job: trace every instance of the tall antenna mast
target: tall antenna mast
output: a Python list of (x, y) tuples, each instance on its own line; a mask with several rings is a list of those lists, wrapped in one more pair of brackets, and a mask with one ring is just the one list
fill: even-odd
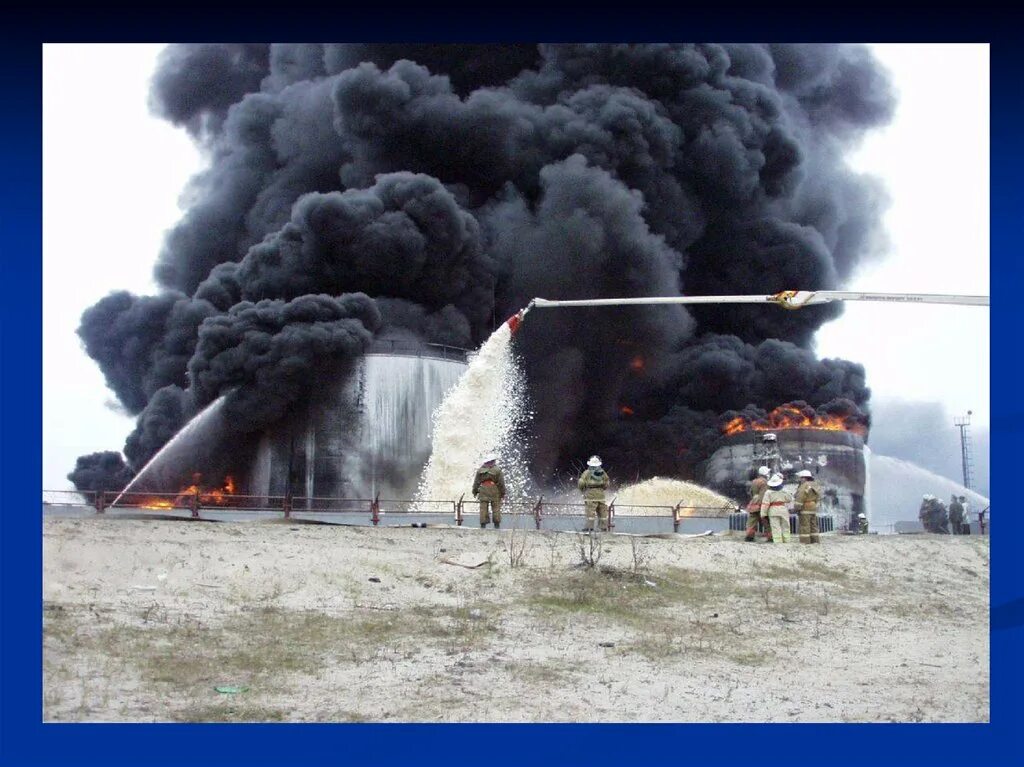
[(954, 425), (960, 429), (963, 484), (968, 489), (973, 489), (973, 464), (971, 438), (969, 433), (970, 419), (972, 411), (968, 410), (966, 416), (954, 418)]

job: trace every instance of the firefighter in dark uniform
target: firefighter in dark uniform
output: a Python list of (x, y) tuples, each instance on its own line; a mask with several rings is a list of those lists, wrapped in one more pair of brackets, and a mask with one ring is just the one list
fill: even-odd
[(501, 504), (506, 492), (502, 470), (496, 465), (497, 456), (489, 453), (475, 475), (472, 491), (474, 496), (478, 498), (480, 506), (480, 528), (486, 528), (488, 521), (493, 520), (494, 528), (500, 528), (501, 516)]
[(798, 513), (799, 524), (798, 526), (800, 543), (820, 543), (817, 512), (819, 502), (822, 496), (821, 486), (814, 479), (809, 470), (798, 471), (796, 476), (800, 479), (800, 484), (797, 489), (794, 497), (795, 509)]
[(589, 457), (587, 468), (578, 480), (578, 488), (583, 492), (586, 511), (586, 524), (583, 531), (590, 531), (594, 529), (595, 517), (599, 520), (601, 531), (609, 530), (608, 507), (605, 501), (605, 492), (609, 484), (608, 474), (603, 470), (601, 459), (597, 455)]
[(963, 534), (964, 518), (964, 508), (959, 498), (954, 494), (951, 499), (948, 509), (948, 513), (951, 533), (955, 535)]
[[(767, 466), (761, 466), (756, 477), (750, 482), (749, 491), (750, 498), (747, 506), (748, 518), (745, 541), (749, 542), (754, 541), (758, 526), (762, 518), (760, 512), (762, 499), (768, 487), (767, 480), (771, 472)], [(771, 529), (767, 519), (764, 519), (767, 530), (767, 536), (770, 542), (772, 538)]]

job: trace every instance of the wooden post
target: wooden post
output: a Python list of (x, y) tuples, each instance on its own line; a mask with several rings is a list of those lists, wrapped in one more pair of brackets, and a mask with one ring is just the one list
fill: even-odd
[(464, 494), (462, 494), (456, 504), (455, 513), (455, 518), (457, 526), (462, 526), (463, 522), (463, 504)]
[(98, 514), (103, 514), (105, 509), (105, 490), (101, 490), (97, 492), (95, 500), (95, 506)]
[(193, 492), (190, 501), (191, 515), (193, 519), (199, 519), (200, 493), (198, 487)]
[(371, 521), (374, 526), (378, 526), (379, 522), (379, 492), (371, 504)]
[(541, 530), (543, 497), (542, 496), (538, 498), (533, 510), (535, 523), (535, 529)]

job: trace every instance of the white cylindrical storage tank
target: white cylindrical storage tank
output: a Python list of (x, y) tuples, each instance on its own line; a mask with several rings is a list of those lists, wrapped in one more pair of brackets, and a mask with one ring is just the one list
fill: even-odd
[[(465, 369), (465, 352), (447, 347), (390, 347), (374, 344), (369, 353), (354, 361), (332, 386), (317, 392), (303, 411), (263, 435), (251, 469), (249, 486), (254, 494), (264, 496), (291, 495), (296, 498), (412, 499), (431, 450), (432, 414)], [(315, 508), (319, 503), (298, 501), (296, 507)]]

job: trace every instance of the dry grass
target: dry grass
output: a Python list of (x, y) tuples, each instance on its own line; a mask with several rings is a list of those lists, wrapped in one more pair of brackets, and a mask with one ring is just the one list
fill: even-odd
[(520, 661), (508, 665), (506, 669), (513, 681), (521, 684), (532, 685), (563, 685), (570, 682), (574, 676), (573, 671), (569, 664), (551, 660), (542, 662), (536, 661)]
[(831, 566), (825, 563), (811, 560), (800, 562), (798, 566), (793, 567), (776, 565), (770, 565), (763, 571), (764, 575), (773, 580), (811, 580), (837, 582), (843, 582), (851, 580), (851, 574), (844, 569)]
[(155, 718), (189, 721), (274, 721), (286, 718), (284, 712), (245, 705), (245, 692), (213, 704), (207, 703), (216, 685), (242, 685), (271, 694), (292, 692), (304, 677), (315, 675), (325, 666), (359, 664), (380, 658), (407, 659), (434, 648), (449, 654), (486, 647), (499, 631), (489, 606), (413, 608), (363, 615), (335, 615), (262, 606), (232, 615), (220, 626), (208, 626), (148, 608), (140, 608), (141, 625), (97, 622), (78, 609), (48, 603), (44, 613), (44, 670), (47, 677), (47, 709), (54, 709), (64, 702), (60, 692), (73, 684), (66, 669), (55, 659), (63, 657), (91, 656), (118, 660), (93, 679), (79, 679), (81, 699), (98, 701), (101, 708), (107, 708), (112, 687), (134, 685), (150, 690), (170, 705)]
[[(818, 627), (838, 609), (826, 586), (849, 578), (848, 574), (811, 561), (798, 567), (771, 566), (761, 575), (740, 582), (730, 574), (677, 567), (650, 567), (641, 552), (634, 551), (630, 569), (587, 567), (564, 570), (538, 568), (530, 574), (528, 587), (492, 598), (496, 601), (375, 611), (353, 609), (337, 614), (313, 610), (290, 610), (275, 604), (286, 591), (276, 584), (258, 598), (239, 605), (218, 625), (206, 625), (157, 605), (137, 606), (129, 623), (118, 623), (102, 608), (45, 604), (44, 637), (46, 643), (47, 709), (69, 709), (60, 693), (73, 682), (57, 657), (91, 656), (117, 661), (78, 681), (74, 694), (82, 699), (75, 717), (88, 718), (87, 699), (99, 710), (110, 711), (111, 690), (138, 687), (165, 704), (166, 709), (148, 712), (155, 719), (190, 721), (279, 721), (290, 718), (279, 702), (327, 667), (354, 667), (367, 662), (409, 660), (431, 651), (448, 656), (489, 649), (501, 632), (501, 621), (518, 614), (542, 630), (576, 623), (604, 627), (619, 636), (615, 650), (658, 663), (710, 653), (742, 666), (755, 666), (762, 655), (755, 639), (732, 619), (718, 617), (746, 602), (764, 602), (764, 612), (779, 613), (784, 621)], [(574, 682), (572, 667), (558, 661), (520, 661), (509, 663), (504, 671), (512, 682), (533, 687), (561, 687)], [(218, 696), (212, 687), (222, 684), (244, 685), (266, 697), (260, 705), (246, 701), (246, 694)], [(784, 606), (767, 587), (800, 582), (805, 587), (788, 589)], [(329, 714), (333, 721), (359, 720), (360, 714), (340, 711)], [(126, 702), (124, 715), (139, 717), (139, 711)], [(481, 572), (481, 585), (488, 584), (497, 576)], [(421, 576), (416, 582), (433, 587), (433, 580)], [(824, 581), (814, 590), (806, 587), (813, 580)]]
[[(518, 721), (657, 716), (727, 720), (748, 714), (752, 690), (766, 699), (790, 692), (789, 666), (772, 654), (766, 640), (794, 647), (867, 646), (880, 631), (906, 632), (887, 652), (902, 663), (854, 664), (828, 701), (864, 702), (866, 707), (817, 712), (825, 692), (806, 678), (794, 697), (809, 715), (863, 719), (914, 716), (903, 700), (971, 678), (945, 666), (936, 679), (914, 643), (929, 643), (931, 627), (954, 633), (960, 625), (987, 625), (987, 604), (979, 597), (985, 567), (956, 548), (952, 568), (926, 570), (933, 545), (925, 540), (921, 560), (891, 572), (880, 566), (881, 553), (862, 561), (849, 551), (859, 540), (813, 550), (762, 551), (719, 540), (679, 542), (565, 533), (503, 530), (475, 537), (460, 531), (428, 540), (410, 535), (393, 554), (388, 539), (354, 532), (342, 558), (331, 539), (301, 578), (294, 575), (292, 558), (310, 556), (306, 542), (289, 542), (291, 555), (273, 568), (247, 550), (222, 554), (251, 564), (251, 574), (216, 559), (196, 563), (214, 570), (189, 589), (177, 570), (155, 593), (96, 588), (84, 593), (64, 573), (58, 557), (44, 613), (44, 718), (76, 721)], [(444, 553), (489, 551), (491, 562), (476, 569), (451, 568), (436, 561)], [(987, 677), (968, 693), (979, 700), (976, 708), (946, 705), (944, 717), (986, 718)], [(145, 583), (149, 552), (140, 546), (140, 565), (121, 574), (122, 583)], [(157, 571), (172, 568), (180, 551), (170, 546)], [(248, 691), (232, 695), (215, 692), (215, 685), (246, 685)], [(875, 691), (890, 680), (903, 698)], [(915, 542), (883, 542), (898, 554)], [(263, 529), (253, 529), (254, 546), (262, 545)], [(951, 597), (954, 586), (969, 595), (962, 601)], [(987, 646), (981, 643), (978, 663), (987, 660)], [(93, 584), (110, 585), (96, 574)]]
[[(700, 573), (682, 568), (663, 568), (658, 576), (606, 569), (586, 570), (557, 577), (550, 576), (539, 578), (531, 584), (535, 592), (526, 597), (526, 605), (539, 620), (562, 621), (566, 613), (600, 622), (604, 626), (615, 626), (628, 636), (618, 647), (621, 651), (637, 654), (653, 661), (662, 661), (693, 652), (722, 652), (722, 648), (735, 643), (735, 625), (717, 619), (721, 606), (737, 596), (738, 590), (733, 580), (724, 575)], [(750, 662), (744, 654), (740, 662)]]
[(245, 722), (283, 722), (289, 720), (290, 713), (277, 707), (261, 706), (247, 703), (231, 696), (219, 704), (210, 704), (187, 708), (175, 713), (173, 721), (190, 723)]

